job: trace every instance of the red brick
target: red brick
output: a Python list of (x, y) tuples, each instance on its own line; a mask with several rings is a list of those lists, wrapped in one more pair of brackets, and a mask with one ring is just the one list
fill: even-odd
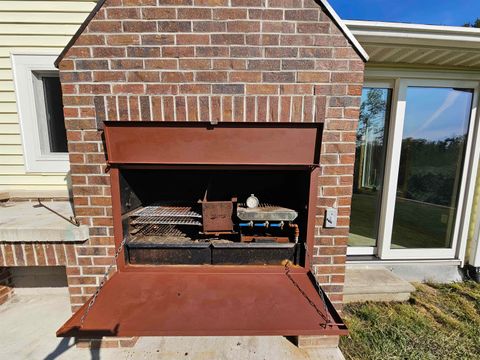
[(176, 17), (176, 12), (175, 8), (150, 7), (148, 8), (143, 8), (142, 11), (142, 15), (143, 19), (175, 19)]
[(229, 8), (231, 9), (213, 9), (213, 19), (218, 20), (228, 20), (243, 19), (247, 19), (248, 16), (247, 9), (235, 9)]
[(118, 34), (114, 35), (107, 35), (106, 38), (106, 43), (109, 45), (139, 45), (140, 43), (140, 36), (136, 35), (126, 34)]
[(122, 28), (122, 22), (120, 21), (91, 21), (89, 25), (88, 26), (89, 31), (93, 33), (97, 32), (102, 33), (120, 33)]
[(137, 82), (141, 83), (150, 82), (156, 82), (160, 81), (160, 77), (158, 72), (152, 71), (129, 71), (127, 74), (127, 81), (132, 82)]
[(170, 34), (145, 34), (141, 36), (141, 43), (144, 45), (174, 45), (175, 43), (175, 36)]
[(256, 84), (247, 84), (246, 87), (246, 93), (249, 94), (269, 94), (273, 95), (278, 94), (279, 88), (277, 85)]
[(190, 34), (176, 34), (175, 36), (177, 45), (209, 45), (210, 43), (210, 36), (207, 34), (192, 34), (188, 33)]
[(179, 8), (178, 10), (177, 8), (177, 13), (178, 19), (211, 19), (212, 17), (212, 9), (206, 8)]
[(138, 8), (132, 8), (107, 8), (106, 10), (106, 14), (108, 19), (139, 19), (140, 17), (140, 12)]
[(195, 121), (199, 120), (198, 113), (198, 103), (197, 98), (193, 96), (189, 96), (188, 98), (187, 96), (187, 108), (188, 116), (187, 120), (190, 121)]
[(128, 32), (153, 32), (157, 31), (157, 26), (155, 22), (130, 21), (124, 21), (123, 24), (123, 31)]
[(328, 82), (330, 78), (330, 73), (326, 72), (299, 72), (298, 75), (298, 81), (301, 82), (317, 83), (320, 82)]
[(192, 30), (192, 23), (189, 21), (159, 21), (158, 24), (158, 31), (161, 32), (168, 32), (172, 33), (185, 32), (191, 32)]
[(240, 20), (238, 21), (228, 22), (227, 25), (227, 31), (230, 32), (250, 33), (253, 32), (260, 32), (261, 24), (259, 21), (244, 21)]

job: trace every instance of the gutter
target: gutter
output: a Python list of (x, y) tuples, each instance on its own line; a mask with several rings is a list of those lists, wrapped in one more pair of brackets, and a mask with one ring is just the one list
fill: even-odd
[(480, 29), (475, 28), (414, 24), (383, 22), (349, 20), (344, 22), (350, 30), (363, 44), (368, 43), (376, 43), (395, 44), (425, 46), (431, 46), (434, 41), (436, 47), (441, 46), (452, 48), (461, 48), (480, 49)]

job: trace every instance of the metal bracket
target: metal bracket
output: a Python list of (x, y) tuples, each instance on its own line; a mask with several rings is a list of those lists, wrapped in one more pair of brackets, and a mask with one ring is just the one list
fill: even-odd
[(32, 206), (35, 208), (37, 208), (42, 207), (48, 210), (58, 216), (75, 226), (78, 227), (81, 225), (78, 221), (74, 216), (70, 216), (70, 218), (68, 218), (57, 212), (41, 202), (40, 198), (38, 198), (38, 204)]

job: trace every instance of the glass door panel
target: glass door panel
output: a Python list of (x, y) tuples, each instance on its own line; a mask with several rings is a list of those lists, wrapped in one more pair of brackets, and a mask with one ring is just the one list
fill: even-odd
[(451, 248), (455, 227), (467, 138), (473, 98), (473, 90), (433, 87), (408, 87), (406, 91), (406, 106), (400, 156), (391, 242), (390, 249)]
[(356, 155), (354, 171), (354, 178), (349, 243), (350, 247), (357, 248), (376, 247), (378, 232), (378, 222), (379, 218), (385, 159), (387, 118), (390, 110), (391, 89), (382, 88), (371, 88), (367, 87), (363, 89), (356, 143)]

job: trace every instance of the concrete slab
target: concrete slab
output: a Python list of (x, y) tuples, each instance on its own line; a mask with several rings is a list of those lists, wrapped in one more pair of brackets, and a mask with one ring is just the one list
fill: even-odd
[(404, 280), (385, 268), (381, 267), (370, 268), (368, 267), (347, 267), (345, 276), (344, 299), (346, 303), (352, 302), (375, 301), (405, 301), (409, 299), (410, 295), (415, 289), (410, 283)]
[(55, 337), (55, 331), (70, 315), (70, 309), (67, 290), (60, 292), (56, 289), (53, 293), (40, 292), (35, 295), (31, 292), (25, 293), (19, 290), (13, 299), (0, 307), (0, 320), (1, 358), (12, 360), (21, 359), (43, 359), (47, 360), (60, 359), (88, 359), (117, 360), (121, 359), (204, 360), (216, 359), (229, 360), (283, 360), (311, 360), (315, 359), (330, 360), (345, 360), (338, 348), (309, 350), (299, 349), (286, 339), (282, 337), (160, 337), (140, 338), (134, 348), (128, 349), (110, 349), (92, 350), (77, 348), (73, 345), (73, 339), (59, 339)]
[[(0, 241), (17, 242), (51, 242), (84, 241), (88, 239), (89, 235), (88, 227), (83, 225), (78, 227), (61, 218), (50, 211), (42, 207), (34, 207), (35, 202), (8, 202), (0, 204)], [(68, 218), (73, 215), (72, 207), (70, 203), (66, 201), (44, 202), (49, 207)]]

